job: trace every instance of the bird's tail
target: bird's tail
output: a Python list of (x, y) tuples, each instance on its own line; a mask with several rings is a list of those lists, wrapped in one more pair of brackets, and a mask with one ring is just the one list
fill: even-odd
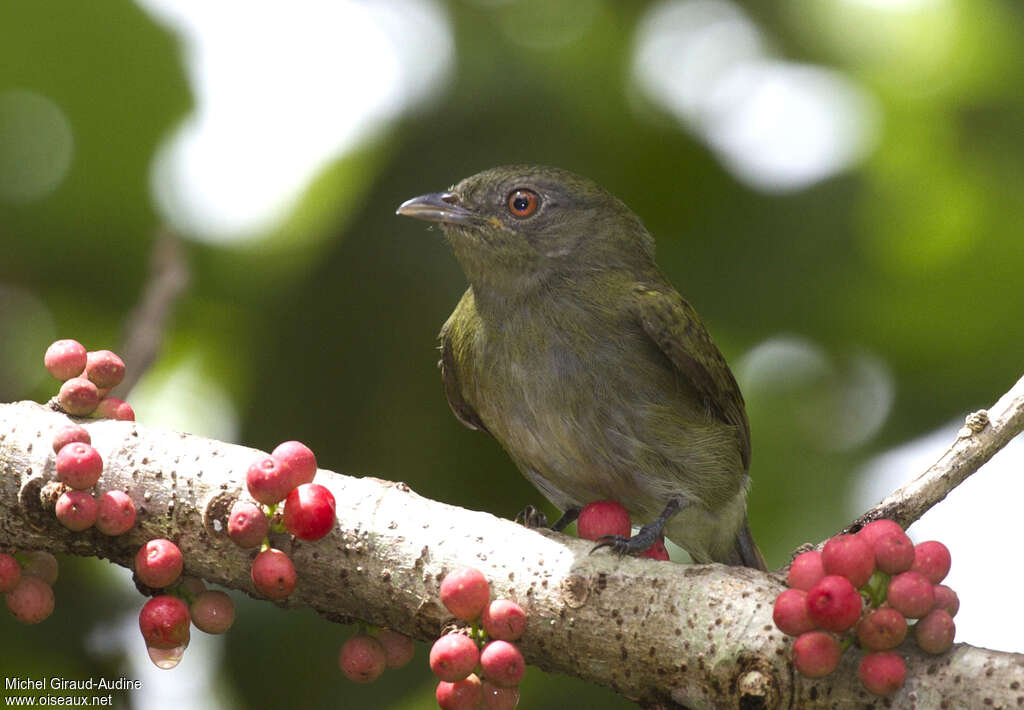
[(742, 525), (735, 540), (733, 553), (730, 560), (730, 564), (745, 566), (761, 570), (768, 570), (765, 561), (751, 533), (745, 516)]

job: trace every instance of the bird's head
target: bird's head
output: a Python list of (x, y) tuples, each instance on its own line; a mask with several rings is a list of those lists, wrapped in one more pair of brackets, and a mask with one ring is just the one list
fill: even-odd
[(619, 200), (592, 181), (560, 169), (537, 166), (503, 166), (468, 177), (445, 192), (428, 194), (408, 200), (397, 209), (398, 214), (441, 224), (470, 283), (478, 290), (489, 289), (507, 295), (539, 285), (559, 277), (572, 277), (584, 272), (650, 265), (654, 243), (638, 218)]

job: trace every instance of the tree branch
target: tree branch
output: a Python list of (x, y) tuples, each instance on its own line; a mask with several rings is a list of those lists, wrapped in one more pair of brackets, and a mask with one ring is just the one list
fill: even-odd
[[(893, 698), (870, 697), (857, 681), (855, 654), (848, 654), (837, 672), (816, 682), (797, 675), (788, 660), (789, 641), (773, 625), (770, 611), (783, 582), (768, 573), (719, 565), (684, 565), (590, 553), (591, 543), (551, 532), (526, 529), (509, 521), (422, 498), (402, 484), (319, 471), (317, 480), (331, 489), (337, 501), (338, 525), (327, 537), (312, 544), (276, 534), (271, 541), (292, 556), (300, 581), (284, 607), (309, 606), (337, 622), (356, 617), (429, 642), (450, 619), (437, 596), (445, 572), (462, 565), (477, 566), (491, 581), (494, 594), (517, 600), (528, 612), (531, 624), (519, 645), (531, 665), (601, 684), (651, 708), (863, 708), (906, 707), (912, 697), (917, 707), (977, 708), (980, 697), (992, 701), (994, 707), (1014, 707), (1024, 683), (1024, 656), (958, 645), (942, 657), (926, 656), (908, 643), (899, 650), (908, 660), (907, 685)], [(158, 536), (173, 539), (184, 552), (186, 573), (256, 596), (248, 571), (254, 552), (238, 549), (226, 536), (226, 519), (235, 498), (246, 497), (243, 474), (257, 453), (254, 449), (114, 420), (82, 420), (105, 464), (98, 490), (121, 489), (133, 496), (139, 511), (136, 527), (124, 536), (110, 539), (93, 530), (75, 534), (63, 529), (41, 503), (40, 488), (55, 477), (51, 435), (70, 418), (34, 402), (0, 404), (0, 546), (103, 557), (127, 567), (141, 543)]]
[(967, 416), (965, 426), (958, 432), (957, 439), (935, 463), (921, 475), (888, 496), (871, 509), (856, 519), (846, 530), (854, 532), (873, 520), (887, 518), (896, 521), (905, 529), (945, 497), (1024, 430), (1024, 376), (988, 410), (980, 410)]
[(122, 346), (119, 351), (132, 366), (127, 371), (124, 379), (111, 393), (123, 399), (135, 385), (159, 354), (169, 318), (189, 282), (189, 271), (181, 238), (166, 225), (157, 232), (151, 253), (149, 273), (138, 303), (129, 315), (124, 327)]

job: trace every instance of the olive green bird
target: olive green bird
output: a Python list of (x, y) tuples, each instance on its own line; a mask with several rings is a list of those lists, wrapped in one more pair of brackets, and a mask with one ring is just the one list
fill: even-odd
[(641, 222), (621, 201), (590, 180), (556, 168), (507, 165), (466, 178), (448, 191), (420, 196), (401, 204), (397, 214), (440, 223), (470, 285), (441, 331), (441, 369), (445, 393), (455, 416), (466, 426), (489, 433), (502, 445), (525, 476), (564, 514), (555, 529), (568, 525), (588, 502), (609, 499), (620, 502), (643, 527), (632, 538), (612, 537), (602, 543), (621, 553), (643, 551), (663, 533), (701, 563), (714, 561), (765, 569), (745, 520), (751, 438), (743, 400), (733, 375), (693, 308), (673, 288), (653, 261), (654, 241)]

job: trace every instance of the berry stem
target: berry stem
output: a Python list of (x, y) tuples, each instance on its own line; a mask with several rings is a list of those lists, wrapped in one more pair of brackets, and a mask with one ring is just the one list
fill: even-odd
[(871, 588), (872, 606), (876, 608), (880, 606), (886, 599), (886, 595), (890, 580), (890, 575), (878, 569), (873, 575), (869, 584)]
[(195, 601), (197, 596), (190, 592), (184, 582), (179, 582), (176, 586), (169, 590), (168, 593), (183, 599), (189, 606)]

